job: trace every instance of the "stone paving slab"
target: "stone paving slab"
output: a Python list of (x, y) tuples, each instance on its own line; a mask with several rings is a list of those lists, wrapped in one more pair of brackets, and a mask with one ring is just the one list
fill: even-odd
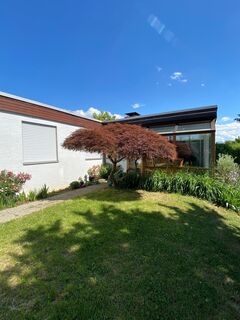
[(101, 184), (89, 186), (85, 188), (68, 191), (48, 198), (47, 199), (31, 202), (24, 204), (20, 205), (16, 207), (5, 209), (0, 211), (0, 223), (4, 223), (14, 219), (28, 215), (32, 213), (46, 208), (53, 205), (64, 202), (64, 201), (85, 195), (92, 192), (102, 190), (108, 187), (106, 183), (101, 183)]

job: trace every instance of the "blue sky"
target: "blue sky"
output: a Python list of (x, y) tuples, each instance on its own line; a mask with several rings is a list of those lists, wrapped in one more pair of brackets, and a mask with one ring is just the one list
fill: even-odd
[(87, 111), (91, 106), (100, 110), (107, 110), (120, 115), (136, 109), (141, 114), (153, 113), (214, 104), (219, 104), (219, 131), (222, 130), (224, 138), (232, 139), (240, 133), (239, 126), (232, 121), (240, 109), (240, 0), (200, 0), (163, 1), (159, 0), (121, 0), (82, 1), (76, 0), (29, 1), (9, 0), (0, 2), (1, 17), (0, 22), (0, 90), (67, 109)]

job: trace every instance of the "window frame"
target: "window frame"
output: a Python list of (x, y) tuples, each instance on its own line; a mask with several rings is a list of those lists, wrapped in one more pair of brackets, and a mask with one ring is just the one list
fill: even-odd
[[(212, 121), (195, 121), (193, 122), (182, 122), (176, 123), (170, 124), (172, 123), (167, 124), (150, 126), (148, 128), (153, 130), (155, 132), (162, 135), (168, 135), (173, 134), (171, 135), (177, 134), (181, 134), (193, 132), (204, 132), (216, 130), (212, 128)], [(199, 124), (209, 124), (209, 128), (202, 128), (200, 129), (195, 127), (184, 130), (178, 130), (179, 125), (180, 126), (195, 125), (197, 126)], [(174, 129), (171, 131), (159, 131), (156, 129), (160, 128), (164, 130), (164, 128), (168, 128), (171, 127)]]

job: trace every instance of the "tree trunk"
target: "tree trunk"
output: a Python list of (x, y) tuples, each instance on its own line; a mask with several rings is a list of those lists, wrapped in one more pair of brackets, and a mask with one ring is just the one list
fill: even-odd
[(135, 166), (135, 170), (137, 173), (138, 167), (138, 160), (137, 158), (134, 162)]
[(117, 162), (113, 161), (112, 162), (112, 169), (109, 176), (109, 180), (112, 184), (114, 186), (116, 185), (115, 176), (114, 176), (117, 170)]

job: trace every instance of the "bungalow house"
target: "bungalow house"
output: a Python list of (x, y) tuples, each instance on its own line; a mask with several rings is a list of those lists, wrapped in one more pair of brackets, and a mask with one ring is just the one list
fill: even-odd
[[(85, 152), (77, 152), (66, 150), (61, 147), (62, 143), (67, 136), (77, 129), (101, 126), (101, 122), (83, 117), (49, 105), (0, 92), (0, 170), (5, 169), (17, 172), (26, 172), (32, 175), (32, 179), (26, 184), (25, 191), (38, 189), (44, 184), (53, 189), (65, 188), (70, 182), (86, 175), (89, 168), (102, 163), (103, 159), (99, 154), (93, 154)], [(217, 113), (217, 106), (211, 106), (172, 112), (142, 116), (136, 113), (130, 113), (124, 118), (116, 121), (122, 123), (139, 124), (166, 136), (170, 140), (177, 144), (182, 165), (191, 165), (206, 168), (210, 168), (215, 162), (215, 124)], [(148, 167), (159, 165), (145, 162)]]
[[(167, 137), (167, 139), (177, 145), (178, 157), (179, 158), (175, 163), (171, 163), (171, 166), (179, 167), (188, 166), (195, 167), (201, 169), (209, 169), (215, 165), (215, 126), (217, 115), (217, 106), (208, 106), (206, 107), (202, 107), (171, 112), (161, 113), (142, 116), (136, 112), (127, 113), (125, 118), (118, 120), (110, 121), (111, 123), (115, 122), (141, 125)], [(150, 169), (158, 167), (163, 167), (169, 165), (160, 159), (156, 161), (145, 159), (142, 163), (143, 169)], [(124, 165), (131, 168), (131, 163), (128, 163)]]
[(102, 157), (98, 154), (94, 154), (82, 152), (76, 152), (63, 149), (61, 145), (66, 137), (75, 130), (81, 128), (90, 128), (96, 126), (101, 126), (100, 122), (75, 115), (71, 113), (45, 104), (11, 95), (0, 92), (0, 170), (6, 169), (15, 172), (25, 172), (31, 174), (32, 179), (26, 183), (25, 190), (27, 191), (40, 188), (45, 184), (52, 189), (59, 189), (68, 186), (70, 182), (86, 175), (89, 168), (102, 163)]

